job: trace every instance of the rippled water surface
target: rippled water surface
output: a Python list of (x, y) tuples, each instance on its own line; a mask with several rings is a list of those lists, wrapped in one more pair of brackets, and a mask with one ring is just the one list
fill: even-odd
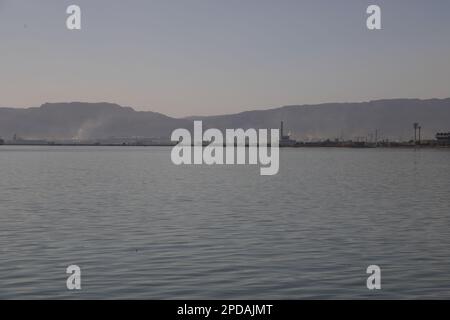
[[(296, 299), (313, 298), (450, 298), (450, 150), (319, 149), (282, 149), (280, 155), (280, 173), (275, 176), (259, 176), (259, 166), (174, 166), (170, 159), (170, 148), (94, 147), (18, 147), (0, 146), (0, 298), (137, 298), (141, 299), (254, 298)], [(66, 267), (72, 264), (80, 265), (82, 272), (82, 290), (75, 292), (66, 290)], [(370, 292), (366, 287), (366, 267), (373, 263), (382, 268), (382, 290)]]

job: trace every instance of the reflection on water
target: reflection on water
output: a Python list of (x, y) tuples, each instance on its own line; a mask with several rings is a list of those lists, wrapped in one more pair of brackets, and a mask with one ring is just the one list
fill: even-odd
[[(176, 166), (170, 161), (170, 148), (46, 147), (2, 147), (0, 151), (0, 298), (256, 298), (450, 298), (450, 199), (450, 152), (445, 150), (321, 149), (282, 149), (280, 153), (280, 173), (275, 176), (260, 176), (258, 166)], [(82, 270), (82, 290), (74, 293), (66, 289), (66, 266), (78, 264)], [(382, 269), (382, 290), (374, 292), (366, 289), (366, 267), (377, 263)]]

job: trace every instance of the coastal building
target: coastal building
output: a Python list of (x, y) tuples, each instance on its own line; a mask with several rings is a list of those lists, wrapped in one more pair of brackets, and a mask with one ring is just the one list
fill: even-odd
[(24, 139), (20, 137), (16, 134), (14, 134), (13, 139), (12, 141), (8, 141), (7, 145), (8, 144), (15, 145), (47, 145), (50, 143), (46, 140), (30, 139)]
[(441, 132), (436, 134), (436, 138), (439, 143), (448, 144), (450, 144), (450, 132)]
[(281, 121), (280, 130), (280, 139), (279, 143), (280, 147), (285, 146), (292, 146), (296, 145), (297, 141), (290, 139), (290, 135), (285, 135), (284, 130), (284, 123), (285, 122)]

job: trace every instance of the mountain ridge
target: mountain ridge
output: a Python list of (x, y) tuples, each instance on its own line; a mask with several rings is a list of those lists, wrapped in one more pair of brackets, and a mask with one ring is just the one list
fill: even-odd
[(383, 99), (364, 102), (347, 102), (279, 106), (269, 109), (258, 109), (228, 114), (208, 116), (193, 116), (181, 118), (171, 117), (158, 112), (148, 111), (141, 111), (114, 103), (100, 102), (95, 103), (83, 102), (45, 103), (39, 107), (21, 108), (0, 108), (0, 137), (9, 138), (16, 134), (25, 139), (97, 139), (113, 137), (152, 137), (169, 138), (172, 131), (177, 128), (192, 129), (192, 120), (202, 120), (205, 128), (217, 128), (223, 130), (229, 128), (278, 128), (281, 121), (285, 122), (285, 128), (292, 133), (293, 137), (304, 141), (336, 138), (347, 139), (372, 134), (377, 130), (380, 138), (406, 140), (411, 138), (413, 132), (411, 123), (418, 122), (423, 126), (423, 138), (432, 138), (437, 131), (450, 131), (450, 98), (438, 99)]

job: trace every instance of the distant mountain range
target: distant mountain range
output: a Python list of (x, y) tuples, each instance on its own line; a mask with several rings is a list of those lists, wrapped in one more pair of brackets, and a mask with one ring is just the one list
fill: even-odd
[(410, 140), (413, 135), (413, 122), (419, 122), (422, 127), (422, 138), (433, 138), (436, 132), (450, 131), (450, 98), (422, 100), (416, 99), (403, 99), (381, 100), (358, 103), (331, 103), (315, 105), (287, 106), (265, 110), (247, 111), (242, 113), (216, 116), (200, 116), (185, 118), (173, 118), (159, 113), (138, 111), (131, 108), (108, 103), (47, 103), (37, 108), (20, 109), (10, 108), (0, 108), (0, 137), (11, 139), (15, 134), (25, 139), (45, 139), (54, 140), (73, 139), (84, 140), (117, 137), (139, 137), (168, 139), (172, 131), (177, 128), (192, 129), (192, 120), (202, 120), (205, 128), (216, 128), (220, 129), (233, 128), (279, 128), (280, 122), (284, 121), (285, 129), (296, 139), (306, 141), (341, 138), (352, 139), (373, 135), (377, 129), (379, 139), (387, 138), (391, 140)]

